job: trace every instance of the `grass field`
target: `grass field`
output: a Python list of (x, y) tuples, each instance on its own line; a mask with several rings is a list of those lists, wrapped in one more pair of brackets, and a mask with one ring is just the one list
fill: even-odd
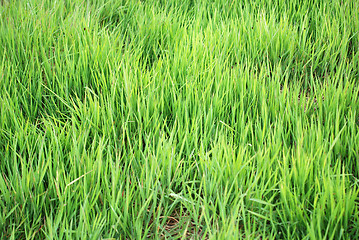
[(355, 0), (215, 0), (211, 1), (177, 0), (122, 1), (118, 0), (1, 0), (0, 10), (0, 239), (359, 239), (359, 1)]

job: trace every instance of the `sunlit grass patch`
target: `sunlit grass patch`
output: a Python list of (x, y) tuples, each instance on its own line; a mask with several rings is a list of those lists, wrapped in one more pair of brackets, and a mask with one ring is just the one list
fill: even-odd
[(0, 238), (9, 239), (297, 239), (359, 239), (358, 189), (359, 180), (359, 34), (359, 4), (355, 1), (198, 1), (116, 1), (112, 0), (60, 1), (1, 1), (0, 13)]

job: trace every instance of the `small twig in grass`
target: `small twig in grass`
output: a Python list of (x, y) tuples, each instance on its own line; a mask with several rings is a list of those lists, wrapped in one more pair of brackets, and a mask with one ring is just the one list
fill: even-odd
[(34, 234), (33, 236), (37, 235), (41, 230), (45, 224), (46, 223), (46, 219), (44, 216), (43, 223), (39, 228)]
[(72, 181), (68, 184), (66, 185), (65, 190), (68, 189), (66, 188), (70, 186), (85, 176), (93, 171), (93, 170), (90, 171), (84, 174)]

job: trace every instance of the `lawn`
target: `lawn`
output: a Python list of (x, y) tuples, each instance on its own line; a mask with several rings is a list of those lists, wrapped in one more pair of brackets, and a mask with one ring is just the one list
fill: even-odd
[(355, 0), (166, 0), (1, 0), (0, 8), (0, 239), (359, 239), (359, 1)]

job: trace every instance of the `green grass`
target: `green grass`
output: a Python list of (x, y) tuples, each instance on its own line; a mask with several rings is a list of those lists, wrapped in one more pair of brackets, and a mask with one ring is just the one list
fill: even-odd
[(215, 1), (171, 0), (166, 1), (74, 0), (57, 1), (47, 0), (4, 1), (0, 5), (0, 237), (6, 239), (259, 239), (359, 239), (359, 2), (355, 0), (297, 0)]

